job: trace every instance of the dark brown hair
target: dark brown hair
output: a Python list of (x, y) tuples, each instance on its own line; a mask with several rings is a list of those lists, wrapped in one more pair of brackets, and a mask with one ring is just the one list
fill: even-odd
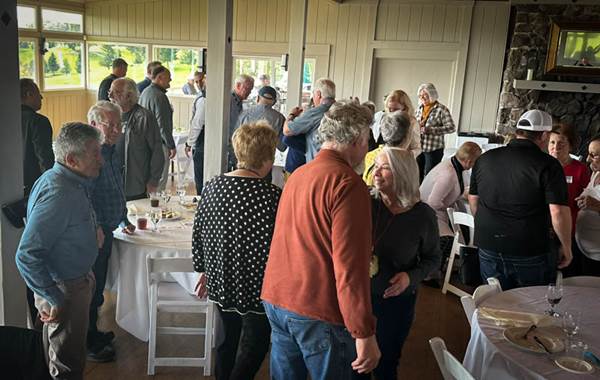
[(579, 144), (579, 138), (576, 132), (575, 128), (568, 124), (563, 123), (559, 123), (553, 127), (551, 133), (555, 133), (566, 137), (569, 143), (571, 149), (576, 149)]

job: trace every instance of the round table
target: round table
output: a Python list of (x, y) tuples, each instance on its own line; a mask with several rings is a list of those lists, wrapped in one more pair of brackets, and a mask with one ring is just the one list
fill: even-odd
[[(599, 373), (598, 369), (589, 375), (577, 375), (566, 371), (560, 368), (545, 354), (539, 354), (526, 351), (515, 346), (504, 339), (503, 332), (507, 326), (498, 326), (494, 320), (484, 317), (476, 310), (472, 320), (471, 336), (463, 364), (476, 379), (485, 380), (516, 379), (520, 380), (533, 379), (598, 379)], [(560, 303), (557, 307), (557, 311), (582, 311), (580, 331), (577, 339), (583, 340), (596, 355), (600, 354), (600, 289), (582, 287), (564, 286), (564, 295)], [(542, 314), (548, 307), (545, 296), (547, 288), (543, 286), (518, 288), (496, 294), (485, 300), (479, 307), (527, 313)], [(560, 326), (560, 320), (556, 319), (556, 324)]]
[[(138, 230), (132, 235), (125, 235), (119, 228), (113, 232), (114, 239), (107, 281), (107, 288), (116, 291), (116, 321), (119, 326), (142, 341), (148, 341), (149, 335), (149, 303), (148, 292), (149, 286), (147, 264), (147, 257), (191, 257), (192, 228), (195, 209), (187, 209), (179, 205), (177, 196), (173, 196), (169, 203), (161, 206), (168, 207), (182, 216), (176, 220), (162, 220), (159, 225), (159, 232), (151, 231), (152, 225), (148, 220), (148, 230)], [(176, 281), (192, 295), (199, 275), (195, 273), (177, 273), (170, 275), (169, 280)], [(145, 199), (127, 202), (128, 209), (135, 212), (139, 215), (144, 215), (150, 208), (150, 199)], [(186, 202), (192, 201), (192, 197), (187, 197)], [(135, 224), (135, 219), (130, 221)]]

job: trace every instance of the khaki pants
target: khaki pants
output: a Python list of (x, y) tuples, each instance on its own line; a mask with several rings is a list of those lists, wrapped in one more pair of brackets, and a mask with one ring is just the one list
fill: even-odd
[[(95, 287), (95, 281), (93, 274), (89, 273), (79, 278), (58, 283), (58, 287), (65, 295), (65, 301), (60, 313), (58, 323), (44, 323), (43, 330), (44, 349), (50, 374), (53, 379), (82, 379), (86, 360), (86, 341), (89, 318), (89, 308), (93, 291)], [(50, 303), (35, 293), (35, 304), (39, 311), (49, 313), (51, 308)]]

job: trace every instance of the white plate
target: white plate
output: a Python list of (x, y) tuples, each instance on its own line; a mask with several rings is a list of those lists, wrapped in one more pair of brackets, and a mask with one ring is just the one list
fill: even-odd
[(173, 211), (169, 213), (170, 217), (163, 217), (162, 220), (165, 221), (177, 221), (182, 219), (182, 214), (176, 211)]
[(504, 330), (503, 335), (506, 340), (518, 347), (525, 350), (538, 353), (545, 353), (545, 349), (538, 344), (533, 337), (537, 337), (553, 353), (564, 351), (564, 345), (561, 339), (548, 331), (543, 327), (539, 327), (528, 334), (526, 340), (522, 337), (527, 331), (529, 327), (511, 327)]
[(562, 356), (555, 360), (556, 365), (565, 370), (572, 373), (579, 374), (588, 374), (593, 373), (594, 369), (592, 365), (584, 360), (573, 357), (566, 356)]

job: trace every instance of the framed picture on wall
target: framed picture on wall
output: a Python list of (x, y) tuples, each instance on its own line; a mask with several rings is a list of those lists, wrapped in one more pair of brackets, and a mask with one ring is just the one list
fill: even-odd
[(600, 22), (559, 22), (552, 22), (550, 33), (549, 46), (545, 69), (546, 74), (589, 76), (600, 76)]

